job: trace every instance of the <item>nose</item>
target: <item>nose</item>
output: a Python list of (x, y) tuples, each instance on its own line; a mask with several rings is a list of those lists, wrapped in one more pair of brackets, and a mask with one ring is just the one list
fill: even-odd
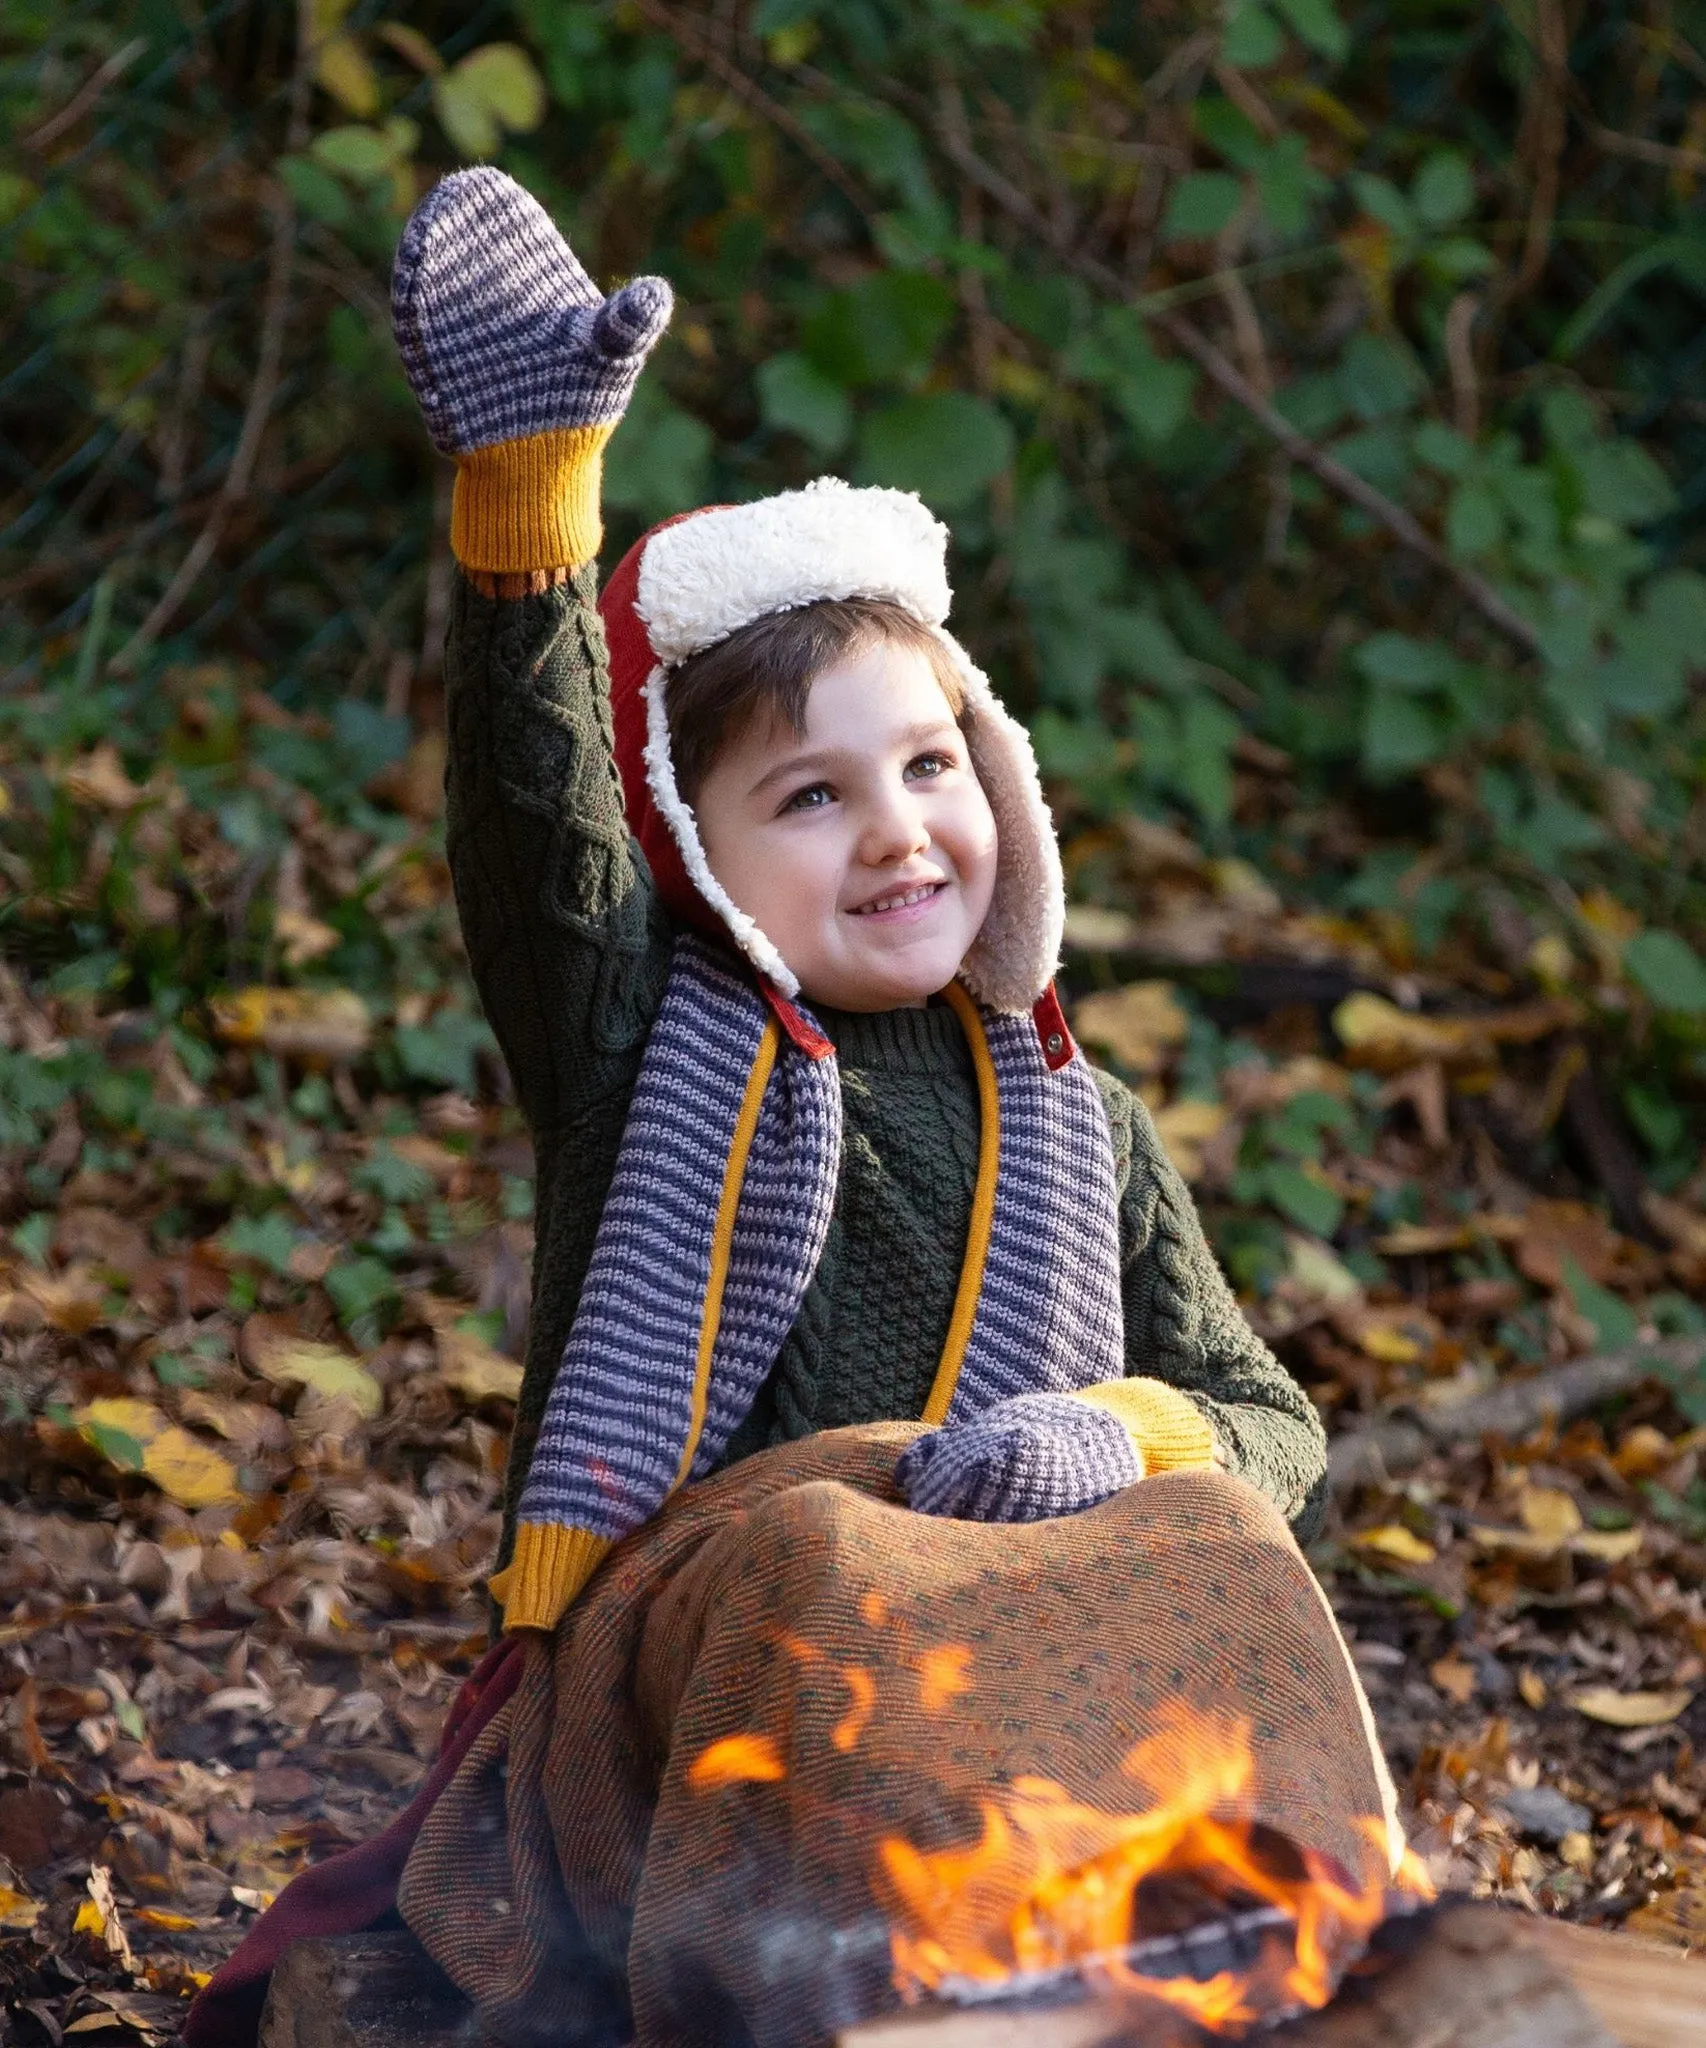
[(894, 866), (928, 849), (930, 838), (921, 807), (908, 785), (898, 778), (873, 793), (861, 830), (858, 849), (861, 862), (870, 867)]

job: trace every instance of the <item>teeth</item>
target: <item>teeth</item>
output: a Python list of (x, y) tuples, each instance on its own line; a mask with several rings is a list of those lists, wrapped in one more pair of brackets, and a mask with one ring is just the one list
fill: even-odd
[(874, 914), (911, 905), (924, 900), (933, 895), (939, 884), (929, 883), (873, 902), (861, 908), (857, 914)]

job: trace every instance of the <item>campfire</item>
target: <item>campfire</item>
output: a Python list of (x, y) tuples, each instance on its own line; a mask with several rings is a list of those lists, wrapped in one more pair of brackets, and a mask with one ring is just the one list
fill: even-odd
[[(1386, 1822), (1372, 1814), (1359, 1823), (1374, 1876), (1355, 1877), (1331, 1858), (1288, 1840), (1257, 1820), (1251, 1731), (1243, 1720), (1189, 1714), (1181, 1708), (1123, 1758), (1117, 1784), (1099, 1787), (1097, 1804), (1047, 1779), (1026, 1775), (991, 1787), (978, 1801), (976, 1833), (946, 1846), (920, 1847), (901, 1831), (878, 1839), (869, 1883), (887, 1925), (893, 1989), (905, 2006), (1039, 2008), (1090, 1999), (1124, 2008), (1135, 2023), (1144, 2009), (1176, 2016), (1201, 2033), (1236, 2038), (1329, 2003), (1378, 1930), (1433, 1900), (1428, 1873), (1408, 1852), (1389, 1877)], [(688, 1786), (706, 1793), (735, 1783), (782, 1783), (789, 1774), (780, 1743), (767, 1733), (741, 1733), (709, 1745), (688, 1768)], [(854, 1749), (875, 1707), (868, 1673), (832, 1666), (853, 1700), (830, 1738), (845, 1752)], [(932, 1673), (963, 1670), (968, 1652), (933, 1653)], [(825, 1661), (803, 1644), (784, 1645), (806, 1661)]]

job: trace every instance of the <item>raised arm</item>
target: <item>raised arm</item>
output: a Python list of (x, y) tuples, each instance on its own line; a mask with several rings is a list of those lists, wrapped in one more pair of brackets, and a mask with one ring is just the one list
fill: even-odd
[(435, 444), (457, 461), (451, 540), (458, 567), (446, 662), (448, 727), (447, 843), (460, 917), (479, 993), (535, 1132), (563, 1127), (602, 1095), (627, 1085), (663, 989), (670, 934), (628, 830), (612, 751), (604, 634), (595, 606), (602, 454), (671, 308), (668, 285), (645, 278), (604, 299), (540, 206), (503, 174), (477, 169), (441, 181), (413, 214), (399, 249), (393, 292), (397, 345)]

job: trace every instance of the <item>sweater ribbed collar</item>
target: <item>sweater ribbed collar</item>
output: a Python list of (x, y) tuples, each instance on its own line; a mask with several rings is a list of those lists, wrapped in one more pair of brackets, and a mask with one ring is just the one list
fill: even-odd
[(936, 1075), (953, 1074), (971, 1075), (974, 1063), (962, 1028), (952, 1008), (940, 998), (921, 1008), (901, 1008), (871, 1013), (850, 1013), (815, 1006), (813, 1014), (834, 1044), (842, 1066), (849, 1070), (874, 1070), (892, 1074)]

